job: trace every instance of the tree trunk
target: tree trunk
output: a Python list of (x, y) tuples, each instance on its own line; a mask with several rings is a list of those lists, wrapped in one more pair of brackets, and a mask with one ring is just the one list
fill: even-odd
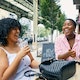
[(53, 42), (53, 27), (51, 30), (51, 42)]

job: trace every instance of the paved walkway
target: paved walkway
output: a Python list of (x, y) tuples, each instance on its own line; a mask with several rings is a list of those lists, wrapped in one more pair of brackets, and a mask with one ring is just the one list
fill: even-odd
[(32, 44), (34, 45), (29, 45), (29, 46), (31, 50), (31, 52), (34, 58), (35, 59), (40, 62), (41, 62), (41, 57), (38, 57), (38, 55), (42, 54), (42, 46), (36, 46), (36, 44)]

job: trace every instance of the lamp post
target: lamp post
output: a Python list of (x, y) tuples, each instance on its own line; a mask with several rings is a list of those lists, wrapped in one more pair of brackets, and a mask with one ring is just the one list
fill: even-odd
[(37, 49), (38, 45), (37, 47), (37, 37), (38, 31), (37, 33), (38, 28), (37, 23), (38, 25), (38, 0), (33, 0), (33, 44), (36, 49)]
[(33, 28), (34, 38), (33, 42), (36, 42), (37, 40), (37, 30), (38, 18), (38, 0), (33, 0)]

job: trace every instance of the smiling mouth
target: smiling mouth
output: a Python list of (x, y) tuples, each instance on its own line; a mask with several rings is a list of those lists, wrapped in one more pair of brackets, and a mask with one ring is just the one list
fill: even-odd
[(65, 33), (69, 33), (69, 30), (67, 29), (64, 30)]
[(16, 38), (19, 38), (19, 35), (15, 35)]

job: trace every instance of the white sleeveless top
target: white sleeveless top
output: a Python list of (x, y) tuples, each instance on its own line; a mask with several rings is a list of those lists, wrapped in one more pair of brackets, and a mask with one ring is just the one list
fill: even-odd
[[(27, 55), (24, 57), (23, 58), (21, 61), (18, 69), (14, 76), (13, 76), (8, 80), (33, 80), (33, 78), (31, 77), (25, 77), (24, 74), (26, 71), (31, 70), (31, 67), (29, 66), (31, 62), (30, 57)], [(4, 50), (7, 55), (9, 63), (10, 66), (11, 64), (14, 60), (17, 54), (15, 53), (12, 54), (8, 52), (8, 51), (1, 47), (0, 48)]]

